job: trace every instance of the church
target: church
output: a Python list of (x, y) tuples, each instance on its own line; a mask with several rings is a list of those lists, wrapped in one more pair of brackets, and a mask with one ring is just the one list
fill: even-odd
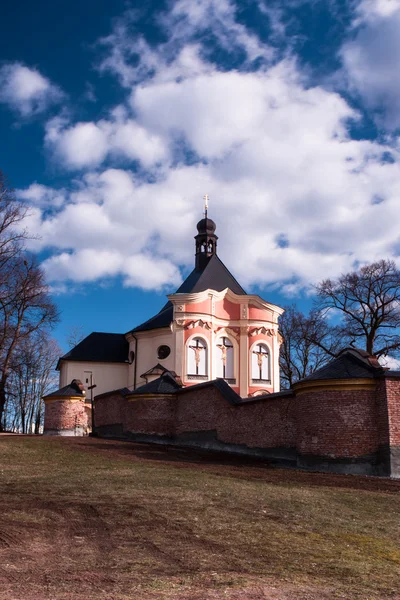
[(101, 437), (205, 449), (261, 457), (273, 463), (299, 468), (354, 474), (400, 477), (400, 372), (384, 369), (375, 357), (355, 348), (345, 348), (329, 363), (293, 385), (292, 389), (279, 391), (279, 348), (281, 339), (277, 320), (284, 310), (255, 295), (247, 294), (218, 257), (216, 225), (208, 216), (206, 204), (205, 217), (196, 225), (194, 269), (157, 314), (125, 334), (93, 333), (59, 359), (60, 389), (45, 396), (44, 435), (86, 435), (90, 432)]
[(175, 293), (168, 295), (168, 300), (157, 314), (125, 334), (92, 333), (66, 354), (60, 358), (57, 367), (60, 373), (60, 388), (64, 387), (74, 379), (82, 381), (88, 396), (100, 394), (124, 387), (133, 390), (157, 378), (165, 371), (172, 372), (184, 387), (219, 378), (224, 379), (233, 390), (242, 397), (252, 396), (279, 391), (279, 344), (278, 317), (284, 312), (281, 308), (265, 301), (257, 295), (247, 294), (217, 255), (216, 223), (207, 216), (207, 203), (204, 218), (199, 221), (195, 238), (195, 265), (193, 270)]

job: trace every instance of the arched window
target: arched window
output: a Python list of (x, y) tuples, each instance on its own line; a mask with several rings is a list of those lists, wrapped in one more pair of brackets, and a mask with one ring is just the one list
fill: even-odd
[(252, 352), (251, 362), (252, 368), (252, 381), (257, 382), (270, 381), (269, 362), (269, 351), (267, 345), (260, 343), (258, 343), (253, 347)]
[(187, 348), (187, 374), (189, 378), (203, 379), (207, 379), (207, 346), (205, 341), (201, 337), (196, 337), (189, 341)]
[(216, 352), (215, 350), (216, 361), (215, 365), (216, 369), (216, 377), (227, 379), (234, 379), (235, 375), (234, 370), (234, 348), (232, 342), (226, 337), (220, 337), (216, 343)]

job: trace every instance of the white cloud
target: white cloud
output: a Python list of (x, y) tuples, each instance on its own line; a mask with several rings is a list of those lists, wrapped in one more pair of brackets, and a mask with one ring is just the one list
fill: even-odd
[(361, 24), (367, 22), (373, 22), (378, 18), (387, 18), (393, 16), (400, 8), (400, 0), (362, 0), (356, 8), (357, 19), (355, 24)]
[(16, 194), (18, 198), (25, 201), (32, 206), (41, 207), (44, 209), (54, 207), (59, 208), (65, 203), (65, 190), (57, 190), (41, 184), (33, 183), (28, 188), (16, 190)]
[(63, 96), (61, 90), (53, 84), (36, 69), (32, 69), (20, 63), (17, 62), (4, 64), (0, 69), (0, 102), (4, 103), (24, 117), (28, 117), (32, 115), (46, 110), (51, 104), (59, 102)]
[[(150, 48), (142, 38), (131, 40), (121, 21), (108, 40), (111, 63), (106, 68), (114, 69), (128, 89), (126, 105), (117, 107), (97, 122), (74, 123), (60, 117), (47, 123), (46, 145), (68, 169), (82, 169), (67, 192), (63, 191), (65, 201), (49, 214), (41, 210), (44, 197), (56, 197), (58, 192), (29, 187), (25, 194), (38, 197), (29, 225), (42, 239), (31, 242), (35, 249), (52, 248), (55, 254), (44, 263), (50, 279), (61, 283), (65, 279), (82, 282), (120, 275), (126, 285), (150, 289), (179, 283), (178, 266), (193, 266), (195, 223), (201, 216), (203, 194), (210, 194), (210, 216), (217, 221), (220, 256), (244, 286), (278, 284), (288, 295), (329, 276), (335, 276), (363, 262), (396, 255), (399, 242), (397, 218), (400, 189), (400, 146), (350, 138), (349, 122), (360, 117), (341, 95), (317, 86), (311, 86), (294, 60), (284, 60), (272, 66), (268, 63), (269, 49), (257, 44), (243, 27), (227, 27), (236, 22), (231, 3), (187, 2), (177, 1), (164, 23), (172, 23), (169, 43)], [(244, 48), (246, 68), (224, 71), (208, 60), (204, 44), (193, 40), (195, 32), (211, 26), (211, 14), (216, 18), (215, 34), (221, 47), (230, 41), (233, 49)], [(247, 68), (258, 53), (264, 52), (259, 68)], [(137, 67), (132, 59), (139, 46), (144, 50)], [(120, 168), (108, 168), (109, 159)], [(128, 170), (129, 161), (136, 163)]]
[(47, 124), (46, 143), (54, 158), (59, 161), (68, 169), (82, 169), (95, 167), (101, 165), (110, 155), (139, 161), (143, 167), (148, 168), (168, 158), (168, 147), (163, 139), (150, 131), (145, 129), (134, 120), (128, 117), (125, 110), (120, 107), (114, 110), (109, 120), (101, 120), (97, 122), (83, 122), (70, 125), (65, 121), (58, 118), (52, 120)]
[[(261, 64), (270, 64), (275, 54), (273, 47), (263, 42), (243, 24), (237, 21), (237, 5), (229, 0), (177, 0), (172, 2), (170, 11), (163, 13), (159, 19), (160, 25), (167, 34), (169, 40), (156, 48), (150, 45), (142, 35), (131, 35), (131, 26), (136, 20), (136, 11), (128, 11), (117, 22), (112, 33), (100, 40), (100, 44), (108, 50), (107, 56), (102, 61), (99, 67), (101, 71), (109, 71), (118, 77), (122, 85), (129, 88), (134, 84), (146, 80), (150, 77), (164, 79), (174, 77), (185, 78), (204, 69), (214, 45), (227, 52), (232, 58), (235, 54), (239, 54), (242, 68), (251, 66), (257, 60)], [(197, 41), (203, 37), (203, 45)]]
[(400, 0), (365, 0), (359, 5), (354, 25), (354, 33), (353, 38), (343, 45), (341, 54), (348, 83), (350, 90), (358, 92), (363, 99), (367, 107), (375, 112), (377, 122), (390, 130), (400, 127), (400, 80), (398, 76), (398, 71), (400, 59)]
[(142, 254), (132, 255), (125, 257), (117, 251), (101, 250), (89, 248), (85, 248), (74, 253), (65, 252), (45, 260), (42, 264), (48, 278), (53, 282), (71, 280), (78, 282), (89, 282), (119, 274), (123, 276), (125, 285), (129, 287), (137, 286), (146, 289), (160, 289), (167, 285), (179, 285), (181, 280), (178, 268), (167, 260), (160, 260)]
[(393, 370), (400, 370), (400, 359), (397, 359), (391, 356), (387, 356), (383, 357), (380, 357), (379, 360), (380, 364), (384, 367)]

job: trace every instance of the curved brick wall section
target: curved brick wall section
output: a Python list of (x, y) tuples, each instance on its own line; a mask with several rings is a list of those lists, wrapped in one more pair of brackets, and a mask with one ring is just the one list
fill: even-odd
[(44, 435), (58, 435), (62, 436), (77, 435), (86, 435), (88, 427), (88, 415), (85, 409), (85, 404), (83, 400), (78, 400), (63, 399), (46, 402), (44, 429)]
[(297, 414), (297, 450), (300, 456), (300, 464), (313, 464), (312, 456), (329, 460), (346, 459), (350, 462), (354, 459), (369, 459), (379, 450), (379, 426), (375, 390), (332, 390), (309, 392), (298, 395), (296, 400)]

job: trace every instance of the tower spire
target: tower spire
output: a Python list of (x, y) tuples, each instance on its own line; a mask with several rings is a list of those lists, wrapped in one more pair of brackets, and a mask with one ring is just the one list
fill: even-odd
[(204, 218), (199, 221), (197, 225), (198, 234), (195, 236), (196, 244), (195, 265), (196, 271), (202, 271), (208, 263), (210, 259), (216, 252), (218, 238), (215, 233), (216, 225), (212, 220), (208, 218), (208, 210), (209, 196), (207, 194), (203, 196), (204, 204)]

